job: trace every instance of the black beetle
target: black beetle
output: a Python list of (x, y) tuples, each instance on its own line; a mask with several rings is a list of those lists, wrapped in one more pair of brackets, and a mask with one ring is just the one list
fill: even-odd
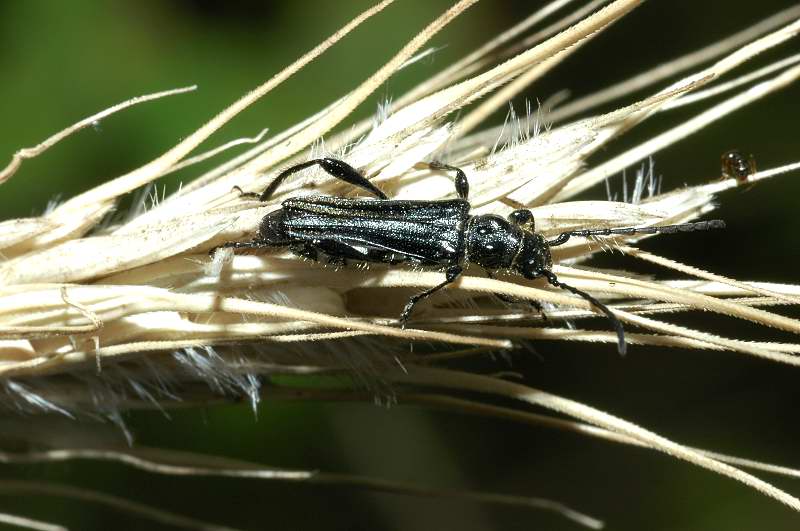
[(441, 163), (428, 163), (430, 169), (455, 171), (455, 187), (458, 198), (446, 200), (389, 200), (385, 194), (346, 162), (331, 157), (308, 161), (289, 168), (278, 175), (262, 194), (248, 193), (242, 195), (266, 201), (288, 176), (316, 164), (329, 174), (375, 195), (378, 199), (308, 196), (286, 199), (280, 208), (266, 215), (261, 222), (257, 237), (250, 242), (227, 242), (221, 248), (256, 249), (287, 247), (300, 256), (316, 260), (324, 253), (330, 261), (343, 263), (348, 260), (396, 264), (409, 261), (421, 266), (445, 270), (445, 281), (410, 298), (399, 317), (403, 327), (417, 303), (456, 280), (470, 263), (482, 266), (489, 274), (500, 269), (513, 271), (529, 279), (544, 278), (552, 285), (582, 297), (606, 315), (617, 333), (619, 352), (624, 354), (626, 348), (623, 326), (608, 307), (587, 293), (560, 281), (552, 270), (551, 247), (563, 244), (573, 236), (629, 235), (640, 233), (671, 233), (724, 228), (724, 221), (715, 220), (656, 227), (577, 230), (562, 233), (553, 240), (547, 240), (534, 230), (533, 214), (528, 210), (515, 210), (505, 219), (497, 215), (470, 216), (467, 177), (461, 169)]

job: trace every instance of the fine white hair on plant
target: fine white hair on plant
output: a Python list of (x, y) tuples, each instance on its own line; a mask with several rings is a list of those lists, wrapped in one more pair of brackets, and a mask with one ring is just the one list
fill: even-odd
[[(283, 169), (326, 155), (344, 159), (393, 199), (434, 201), (454, 197), (453, 179), (427, 162), (457, 165), (469, 177), (471, 213), (507, 216), (516, 209), (529, 209), (545, 241), (579, 229), (650, 228), (694, 222), (714, 211), (721, 195), (797, 170), (800, 162), (757, 171), (742, 178), (713, 174), (701, 184), (664, 191), (653, 157), (660, 151), (797, 80), (800, 60), (794, 55), (745, 73), (753, 58), (795, 38), (800, 30), (800, 8), (789, 9), (704, 49), (676, 59), (592, 95), (566, 102), (564, 91), (543, 103), (527, 101), (521, 117), (508, 101), (630, 13), (642, 0), (588, 1), (539, 30), (541, 23), (573, 2), (557, 0), (402, 95), (385, 97), (374, 116), (343, 127), (343, 121), (395, 73), (438, 50), (424, 47), (432, 37), (478, 0), (458, 0), (364, 81), (331, 104), (277, 134), (268, 129), (191, 156), (213, 133), (394, 1), (384, 0), (360, 15), (300, 59), (227, 108), (165, 153), (135, 170), (51, 206), (42, 215), (0, 222), (0, 384), (6, 407), (19, 414), (46, 414), (106, 420), (125, 428), (124, 413), (138, 407), (161, 408), (213, 400), (247, 400), (255, 413), (263, 396), (332, 400), (371, 400), (385, 404), (406, 401), (536, 423), (658, 451), (731, 478), (800, 512), (799, 499), (738, 467), (794, 476), (797, 471), (683, 445), (589, 405), (495, 377), (435, 367), (444, 361), (529, 347), (530, 340), (613, 344), (618, 338), (594, 302), (598, 301), (626, 327), (626, 343), (736, 353), (790, 366), (800, 366), (800, 341), (749, 340), (721, 335), (672, 316), (700, 311), (797, 336), (800, 322), (773, 309), (800, 303), (800, 286), (733, 279), (635, 246), (656, 232), (575, 236), (552, 249), (554, 275), (577, 291), (563, 291), (538, 279), (526, 280), (505, 270), (488, 276), (476, 266), (423, 306), (404, 329), (395, 320), (409, 296), (442, 283), (442, 271), (385, 263), (346, 267), (301, 258), (284, 249), (256, 254), (209, 251), (226, 242), (251, 239), (263, 218), (288, 198), (309, 195), (357, 196), (352, 189), (318, 168), (295, 174), (263, 203), (241, 193), (260, 193)], [(32, 148), (19, 150), (0, 174), (0, 184), (15, 176), (23, 161), (39, 155), (70, 134), (132, 104), (189, 91), (192, 87), (138, 97), (86, 118)], [(430, 494), (551, 510), (593, 529), (603, 524), (554, 501), (430, 489)], [(608, 158), (605, 147), (647, 120), (690, 105), (692, 115)], [(233, 470), (211, 472), (202, 456), (192, 456), (193, 469), (119, 452), (93, 458), (115, 460), (156, 473), (238, 476)], [(657, 265), (674, 276), (648, 275), (591, 267), (589, 260), (603, 250), (617, 250), (623, 259)], [(489, 395), (539, 406), (568, 418), (551, 417), (459, 398), (461, 392)], [(191, 171), (212, 159), (221, 161), (172, 194), (157, 180), (177, 170)], [(423, 495), (409, 486), (363, 480), (363, 487)], [(345, 484), (354, 480), (301, 472), (295, 479)], [(133, 205), (126, 213), (115, 213), (120, 198), (137, 190)], [(483, 126), (492, 113), (509, 108), (502, 126)], [(581, 195), (606, 183), (606, 200)], [(613, 111), (599, 112), (599, 106), (614, 100), (626, 101)], [(77, 458), (79, 452), (65, 456), (37, 454), (40, 461)], [(545, 316), (526, 308), (530, 300), (542, 304)], [(298, 383), (297, 377), (314, 376), (314, 384)], [(630, 188), (626, 176), (631, 167), (637, 172)], [(251, 145), (237, 156), (231, 149)]]

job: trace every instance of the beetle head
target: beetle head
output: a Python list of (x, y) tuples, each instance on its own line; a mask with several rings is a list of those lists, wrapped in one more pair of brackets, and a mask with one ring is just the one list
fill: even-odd
[(544, 271), (549, 271), (552, 266), (552, 260), (549, 246), (544, 237), (537, 233), (526, 231), (522, 243), (522, 248), (515, 258), (513, 266), (515, 270), (526, 278), (531, 279), (542, 276)]

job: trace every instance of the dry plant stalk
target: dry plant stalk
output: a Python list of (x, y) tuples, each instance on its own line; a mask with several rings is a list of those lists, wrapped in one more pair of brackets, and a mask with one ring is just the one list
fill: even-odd
[[(393, 1), (385, 0), (360, 16), (282, 72), (242, 98), (153, 162), (72, 198), (41, 216), (0, 223), (0, 228), (0, 362), (0, 375), (8, 404), (19, 409), (76, 415), (88, 411), (114, 418), (120, 408), (165, 401), (202, 381), (214, 392), (247, 394), (257, 402), (260, 375), (335, 373), (368, 365), (366, 378), (390, 382), (401, 395), (416, 384), (442, 389), (429, 402), (447, 401), (449, 391), (468, 390), (513, 397), (583, 421), (568, 428), (621, 442), (656, 449), (735, 479), (800, 511), (800, 500), (733, 466), (737, 465), (797, 474), (684, 446), (583, 404), (494, 378), (429, 368), (438, 359), (497, 349), (507, 349), (523, 338), (614, 343), (615, 337), (605, 320), (595, 319), (597, 330), (564, 328), (561, 322), (598, 317), (586, 301), (544, 285), (515, 278), (491, 279), (472, 269), (403, 330), (392, 321), (410, 291), (439, 284), (441, 273), (375, 265), (368, 269), (336, 268), (301, 260), (286, 253), (208, 257), (208, 250), (225, 241), (250, 238), (261, 219), (285, 198), (311, 192), (344, 196), (351, 191), (321, 172), (309, 170), (292, 179), (267, 204), (241, 200), (234, 187), (260, 192), (281, 169), (323, 151), (318, 139), (330, 132), (442, 28), (478, 0), (462, 0), (429, 25), (373, 75), (334, 104), (278, 135), (241, 141), (256, 145), (121, 223), (98, 227), (119, 198), (168, 174), (233, 146), (186, 159), (213, 132)], [(710, 212), (719, 193), (794, 170), (797, 163), (756, 173), (743, 183), (731, 178), (659, 193), (651, 171), (640, 170), (631, 201), (574, 201), (572, 197), (746, 105), (793, 82), (800, 76), (797, 56), (722, 84), (715, 81), (759, 54), (798, 35), (800, 10), (792, 8), (708, 48), (675, 60), (600, 93), (567, 104), (542, 117), (538, 111), (494, 129), (473, 131), (490, 113), (638, 5), (636, 0), (590, 3), (577, 20), (574, 13), (520, 43), (520, 34), (569, 2), (558, 0), (388, 106), (379, 121), (360, 123), (326, 140), (326, 153), (342, 157), (395, 198), (443, 199), (452, 195), (452, 180), (419, 165), (425, 160), (442, 159), (463, 169), (470, 178), (473, 212), (506, 215), (515, 208), (531, 207), (539, 230), (547, 237), (572, 228), (650, 226), (688, 222)], [(800, 302), (800, 286), (733, 280), (636, 249), (637, 237), (616, 236), (592, 240), (576, 238), (554, 252), (558, 277), (604, 301), (628, 328), (628, 343), (738, 352), (800, 366), (800, 343), (750, 342), (669, 323), (664, 314), (703, 310), (798, 334), (800, 321), (773, 312), (770, 307)], [(650, 117), (722, 93), (731, 95), (680, 124), (599, 165), (587, 168), (586, 157)], [(577, 267), (595, 253), (610, 247), (681, 274), (688, 280), (666, 281)], [(689, 70), (683, 78), (613, 112), (567, 122), (581, 112)], [(0, 184), (13, 176), (22, 162), (118, 107), (86, 119), (34, 148), (19, 151), (0, 175)], [(491, 294), (545, 302), (549, 320), (529, 325), (539, 317), (492, 303)], [(420, 341), (455, 346), (427, 356), (391, 346)], [(81, 386), (58, 376), (84, 374)], [(128, 101), (118, 108), (170, 93), (162, 93)], [(249, 341), (260, 345), (247, 355), (240, 346)], [(169, 386), (158, 378), (159, 373), (171, 374)], [(375, 337), (394, 338), (392, 343), (373, 341)], [(100, 391), (113, 399), (97, 402)], [(468, 110), (454, 122), (454, 111)], [(341, 355), (343, 340), (352, 349)]]

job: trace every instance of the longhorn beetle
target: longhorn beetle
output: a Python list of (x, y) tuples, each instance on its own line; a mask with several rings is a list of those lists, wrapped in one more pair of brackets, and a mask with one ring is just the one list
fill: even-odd
[(505, 219), (497, 215), (470, 215), (471, 206), (468, 200), (469, 183), (462, 169), (436, 162), (428, 163), (430, 169), (454, 171), (457, 199), (437, 200), (389, 200), (383, 192), (347, 163), (334, 158), (319, 158), (293, 166), (280, 173), (261, 194), (241, 193), (246, 197), (267, 201), (286, 177), (316, 164), (332, 176), (370, 193), (378, 199), (308, 196), (285, 199), (280, 208), (263, 217), (256, 238), (247, 242), (228, 242), (216, 248), (251, 249), (287, 247), (297, 255), (314, 260), (325, 254), (330, 261), (344, 263), (348, 260), (394, 264), (408, 262), (445, 271), (445, 281), (411, 297), (398, 319), (403, 327), (417, 303), (455, 281), (469, 264), (476, 264), (491, 273), (500, 270), (513, 271), (528, 279), (545, 278), (549, 284), (582, 297), (607, 317), (617, 334), (619, 352), (624, 355), (626, 348), (623, 326), (611, 310), (592, 295), (560, 281), (552, 270), (551, 247), (563, 244), (573, 237), (686, 232), (724, 228), (724, 221), (715, 220), (654, 227), (575, 230), (562, 233), (550, 241), (535, 231), (532, 211), (523, 209), (515, 210)]

